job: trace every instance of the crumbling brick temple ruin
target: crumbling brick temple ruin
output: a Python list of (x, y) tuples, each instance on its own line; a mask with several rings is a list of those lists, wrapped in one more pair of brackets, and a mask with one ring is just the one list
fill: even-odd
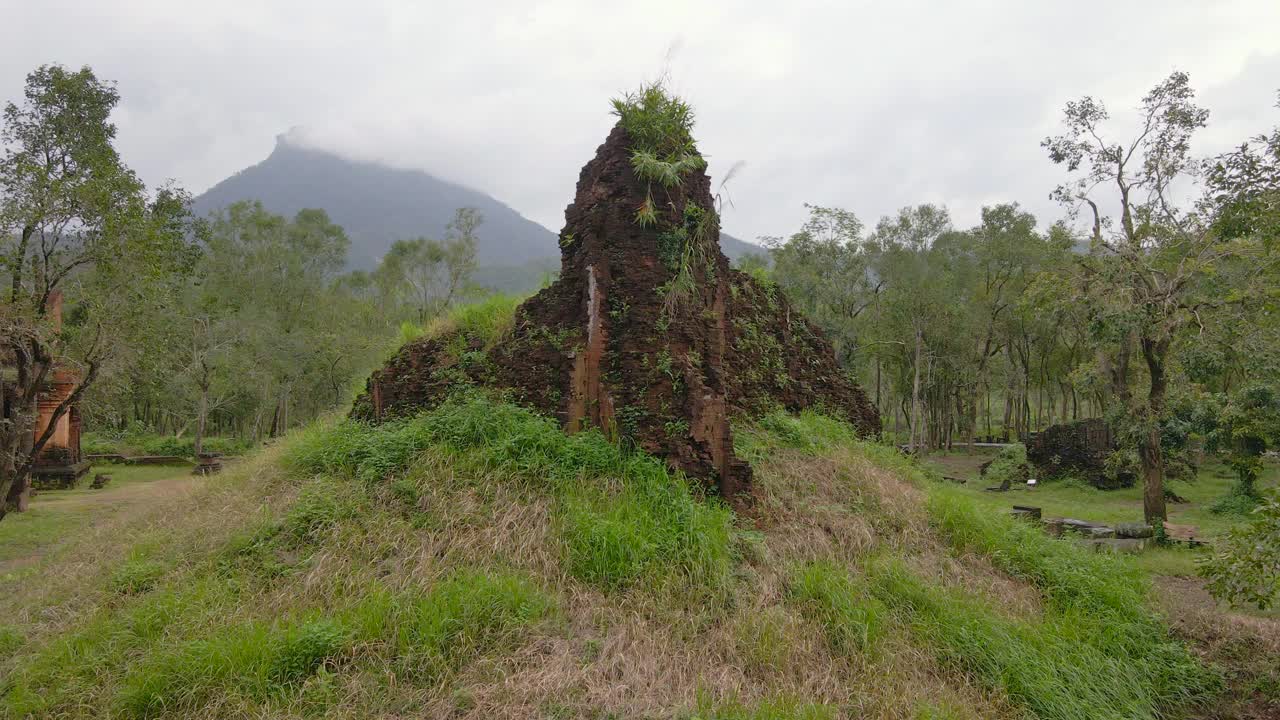
[[(52, 423), (54, 429), (48, 441), (35, 457), (32, 468), (32, 486), (38, 489), (64, 488), (72, 486), (88, 472), (89, 464), (81, 452), (81, 415), (78, 403), (73, 403), (67, 411), (55, 421), (53, 417), (58, 406), (71, 395), (79, 383), (79, 376), (71, 369), (55, 364), (48, 372), (37, 399), (36, 408), (37, 415), (32, 436), (32, 443), (42, 436)], [(49, 298), (46, 311), (55, 331), (61, 327), (62, 294), (55, 291)], [(6, 407), (0, 408), (0, 417), (11, 418), (16, 414), (16, 408)]]
[(1130, 472), (1108, 474), (1107, 459), (1118, 447), (1114, 434), (1105, 419), (1091, 418), (1050, 426), (1027, 441), (1027, 458), (1045, 478), (1069, 476), (1079, 477), (1099, 489), (1114, 489), (1134, 486), (1137, 476)]
[(731, 268), (719, 245), (719, 220), (710, 180), (690, 138), (678, 160), (660, 164), (659, 170), (685, 169), (674, 181), (659, 182), (641, 172), (644, 162), (673, 153), (636, 142), (624, 116), (582, 171), (560, 235), (561, 267), (559, 279), (518, 307), (512, 330), (490, 346), (460, 330), (411, 342), (371, 377), (352, 414), (375, 423), (438, 403), (459, 383), (505, 388), (514, 400), (560, 422), (568, 433), (595, 427), (666, 460), (670, 466), (709, 483), (724, 497), (745, 499), (751, 484), (751, 466), (734, 455), (730, 418), (756, 415), (781, 406), (793, 412), (812, 407), (845, 418), (866, 435), (879, 433), (879, 415), (864, 393), (843, 371), (823, 333), (794, 309), (778, 289)]

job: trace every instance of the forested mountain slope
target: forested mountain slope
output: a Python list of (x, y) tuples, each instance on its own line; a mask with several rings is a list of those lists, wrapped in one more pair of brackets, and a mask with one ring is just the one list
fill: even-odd
[[(535, 288), (544, 273), (560, 268), (556, 234), (488, 194), (442, 179), (420, 170), (397, 169), (381, 164), (351, 160), (326, 151), (304, 147), (281, 135), (270, 157), (225, 179), (194, 199), (194, 211), (202, 216), (241, 200), (260, 200), (268, 211), (290, 218), (303, 208), (323, 208), (333, 222), (343, 227), (351, 241), (349, 264), (354, 269), (372, 269), (395, 240), (422, 237), (442, 238), (458, 207), (478, 208), (485, 219), (478, 231), (476, 282), (507, 291), (526, 291)], [(722, 234), (723, 251), (732, 259), (750, 252), (764, 252), (760, 247)]]

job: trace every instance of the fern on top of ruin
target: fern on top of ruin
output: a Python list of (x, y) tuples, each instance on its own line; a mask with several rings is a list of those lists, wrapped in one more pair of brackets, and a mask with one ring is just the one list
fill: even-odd
[(657, 206), (653, 198), (652, 183), (668, 189), (682, 185), (684, 177), (689, 173), (706, 169), (706, 161), (697, 150), (692, 135), (694, 117), (692, 109), (685, 101), (668, 92), (664, 82), (658, 81), (644, 85), (637, 91), (612, 100), (613, 111), (630, 137), (632, 144), (631, 159), (633, 171), (649, 184), (644, 201), (637, 211), (636, 222), (645, 227), (657, 224)]

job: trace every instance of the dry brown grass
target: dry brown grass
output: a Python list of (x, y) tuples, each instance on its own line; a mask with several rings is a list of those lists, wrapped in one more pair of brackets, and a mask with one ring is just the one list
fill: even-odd
[[(1280, 687), (1280, 616), (1267, 617), (1233, 610), (1217, 603), (1207, 591), (1199, 578), (1162, 577), (1157, 580), (1155, 596), (1174, 633), (1187, 641), (1198, 655), (1226, 670), (1230, 689), (1214, 707), (1203, 709), (1207, 720), (1269, 720), (1280, 717), (1280, 701), (1276, 700), (1276, 689)], [(1270, 693), (1258, 692), (1258, 685), (1272, 687)]]

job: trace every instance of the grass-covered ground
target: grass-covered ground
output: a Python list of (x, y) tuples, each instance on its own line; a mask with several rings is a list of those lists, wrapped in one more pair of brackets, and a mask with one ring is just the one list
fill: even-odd
[(739, 431), (739, 452), (756, 467), (756, 504), (740, 517), (649, 457), (619, 450), (594, 432), (566, 438), (551, 421), (476, 394), (459, 398), (417, 418), (375, 428), (347, 422), (319, 424), (182, 493), (162, 495), (138, 512), (95, 518), (70, 531), (27, 572), (0, 577), (11, 611), (0, 625), (0, 711), (6, 717), (339, 717), (1020, 718), (1228, 717), (1243, 676), (1253, 702), (1271, 702), (1276, 678), (1219, 662), (1231, 653), (1274, 659), (1263, 646), (1191, 647), (1163, 621), (1146, 572), (1120, 559), (1088, 554), (983, 507), (961, 491), (933, 481), (893, 450), (855, 440), (844, 425), (816, 416), (771, 416)]
[[(965, 479), (967, 483), (955, 485), (956, 492), (992, 512), (1006, 512), (1014, 505), (1028, 505), (1042, 508), (1045, 517), (1068, 517), (1109, 524), (1124, 522), (1142, 522), (1142, 486), (1115, 490), (1098, 490), (1081, 482), (1058, 480), (1042, 482), (1033, 488), (1015, 483), (1008, 492), (991, 492), (984, 489), (994, 483), (979, 477), (978, 466), (993, 456), (989, 453), (975, 452), (971, 454), (962, 451), (945, 454), (932, 454), (922, 459), (925, 467), (947, 476)], [(1186, 500), (1186, 503), (1167, 503), (1169, 523), (1196, 528), (1195, 536), (1210, 543), (1245, 518), (1241, 514), (1215, 512), (1213, 505), (1229, 495), (1236, 482), (1234, 474), (1222, 462), (1210, 461), (1190, 480), (1168, 480), (1167, 487)], [(1195, 561), (1207, 551), (1181, 548), (1157, 548), (1135, 557), (1133, 561), (1158, 574), (1187, 576), (1195, 574)], [(1280, 463), (1267, 462), (1258, 486), (1262, 488), (1280, 486)]]
[[(37, 491), (29, 512), (8, 515), (0, 525), (0, 577), (33, 572), (37, 561), (77, 537), (83, 527), (101, 523), (120, 514), (135, 512), (158, 493), (166, 493), (190, 486), (190, 467), (144, 466), (127, 466), (104, 464), (93, 466), (75, 489)], [(113, 478), (105, 489), (89, 489), (90, 480), (98, 473), (110, 474)]]

